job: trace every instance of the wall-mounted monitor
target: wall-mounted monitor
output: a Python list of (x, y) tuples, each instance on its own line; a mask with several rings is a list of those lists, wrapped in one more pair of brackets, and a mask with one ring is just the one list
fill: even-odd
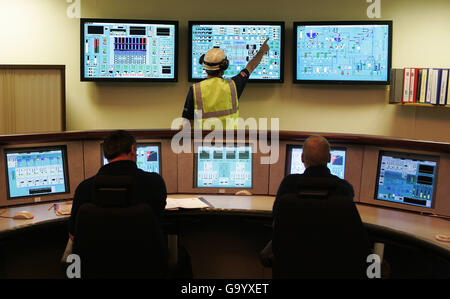
[(236, 75), (245, 68), (248, 63), (256, 54), (266, 39), (269, 38), (268, 44), (270, 48), (269, 52), (264, 56), (260, 64), (252, 73), (249, 80), (259, 82), (283, 82), (284, 78), (284, 22), (232, 22), (210, 21), (189, 21), (189, 51), (188, 55), (189, 59), (188, 73), (189, 81), (197, 82), (208, 77), (198, 59), (209, 50), (213, 48), (220, 48), (224, 50), (230, 63), (229, 67), (225, 72), (223, 78), (228, 79)]
[[(161, 143), (137, 143), (136, 147), (137, 161), (136, 160), (137, 167), (144, 171), (149, 172), (153, 172), (161, 174), (161, 165), (162, 161), (161, 156)], [(102, 165), (108, 164), (108, 160), (104, 156), (102, 150)]]
[(199, 146), (196, 154), (195, 152), (194, 175), (194, 188), (252, 188), (252, 146)]
[[(302, 157), (303, 149), (301, 145), (287, 145), (286, 162), (286, 175), (293, 174), (303, 174), (305, 170), (305, 167), (302, 161)], [(331, 148), (330, 153), (331, 155), (331, 159), (327, 166), (330, 170), (331, 174), (335, 175), (342, 179), (346, 178), (345, 177), (346, 153), (346, 148)]]
[(123, 20), (103, 19), (86, 19), (82, 18), (80, 22), (81, 28), (81, 81), (177, 81), (177, 63), (178, 51), (177, 47), (178, 31), (178, 21)]
[(327, 22), (294, 22), (294, 39), (293, 43), (294, 49), (294, 83), (349, 84), (373, 84), (386, 85), (390, 84), (390, 75), (392, 52), (392, 21), (339, 21)]
[(379, 156), (378, 167), (375, 186), (375, 199), (378, 200), (408, 205), (418, 206), (424, 208), (433, 208), (438, 172), (439, 157), (397, 152), (380, 151)]
[(66, 146), (55, 146), (53, 147), (17, 148), (5, 150), (6, 172), (7, 193), (8, 199), (17, 199), (27, 197), (34, 197), (66, 193), (69, 193), (69, 188), (67, 162)]

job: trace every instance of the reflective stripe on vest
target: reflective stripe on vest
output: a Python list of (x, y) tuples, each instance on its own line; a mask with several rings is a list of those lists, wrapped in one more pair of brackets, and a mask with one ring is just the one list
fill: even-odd
[[(235, 84), (233, 80), (227, 80), (229, 86), (230, 94), (227, 98), (219, 99), (213, 99), (218, 100), (219, 103), (223, 101), (223, 103), (229, 102), (231, 99), (231, 109), (211, 111), (205, 111), (203, 103), (209, 99), (204, 99), (202, 95), (201, 84), (207, 80), (198, 83), (194, 84), (193, 88), (194, 90), (194, 96), (196, 105), (196, 109), (201, 110), (203, 119), (212, 118), (218, 118), (222, 117), (231, 116), (238, 112), (238, 104), (237, 93)], [(207, 79), (210, 80), (212, 79)]]

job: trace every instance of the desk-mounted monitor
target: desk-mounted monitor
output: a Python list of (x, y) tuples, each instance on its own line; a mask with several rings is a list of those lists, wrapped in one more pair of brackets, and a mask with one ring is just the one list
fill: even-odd
[[(293, 174), (303, 174), (305, 170), (305, 167), (302, 161), (303, 146), (299, 145), (287, 145), (286, 162), (286, 175)], [(333, 147), (330, 151), (331, 157), (330, 162), (326, 165), (330, 170), (331, 174), (335, 175), (342, 179), (346, 178), (345, 177), (346, 155), (346, 148)]]
[(294, 22), (294, 39), (293, 43), (294, 49), (293, 69), (294, 73), (294, 83), (306, 84), (310, 83), (329, 84), (369, 84), (388, 85), (390, 81), (390, 74), (392, 54), (392, 21), (339, 21), (327, 22)]
[(411, 205), (426, 208), (433, 208), (434, 204), (438, 173), (439, 157), (413, 154), (401, 152), (394, 152), (380, 151), (378, 165), (375, 187), (375, 200), (386, 201), (406, 205)]
[(124, 20), (104, 19), (81, 19), (81, 81), (177, 81), (177, 57), (178, 21)]
[(194, 173), (194, 188), (228, 188), (251, 189), (253, 184), (252, 171), (252, 146), (199, 146), (195, 154)]
[(284, 22), (246, 22), (230, 21), (226, 22), (220, 21), (189, 21), (189, 51), (188, 55), (189, 59), (188, 72), (189, 81), (196, 82), (205, 79), (207, 75), (199, 61), (200, 57), (212, 48), (219, 48), (224, 50), (230, 63), (228, 68), (225, 72), (223, 78), (229, 79), (237, 74), (246, 67), (248, 63), (256, 54), (266, 39), (269, 38), (268, 44), (270, 48), (269, 52), (262, 58), (261, 62), (255, 70), (251, 73), (249, 80), (255, 82), (283, 82), (284, 78)]
[[(161, 174), (161, 166), (162, 162), (161, 155), (161, 143), (137, 143), (136, 148), (137, 159), (136, 163), (138, 168), (144, 171), (149, 172), (153, 172)], [(102, 165), (108, 164), (108, 160), (104, 156), (102, 149)]]
[(56, 194), (69, 193), (69, 188), (67, 162), (66, 146), (53, 146), (51, 147), (19, 148), (9, 149), (5, 150), (6, 172), (7, 194), (9, 200), (18, 199), (28, 197), (43, 197)]

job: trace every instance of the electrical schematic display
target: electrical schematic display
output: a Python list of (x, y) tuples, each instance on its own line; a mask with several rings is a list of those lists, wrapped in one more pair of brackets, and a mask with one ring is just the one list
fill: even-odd
[[(327, 166), (330, 170), (331, 174), (338, 176), (339, 178), (344, 179), (345, 175), (345, 167), (346, 153), (345, 149), (331, 149), (330, 153), (331, 155), (331, 159)], [(302, 161), (302, 155), (303, 151), (302, 147), (292, 147), (291, 150), (290, 157), (289, 174), (303, 174), (305, 170), (305, 167)]]
[(251, 24), (238, 24), (207, 22), (197, 22), (191, 21), (189, 26), (191, 31), (191, 56), (190, 81), (196, 81), (204, 79), (208, 76), (199, 62), (199, 58), (209, 50), (213, 48), (220, 48), (224, 50), (230, 63), (229, 67), (225, 72), (223, 77), (228, 79), (236, 75), (245, 68), (249, 61), (251, 61), (267, 38), (269, 38), (268, 44), (270, 48), (269, 52), (262, 58), (261, 62), (250, 76), (250, 80), (283, 82), (283, 55), (284, 23), (262, 24), (253, 23)]
[(81, 49), (82, 81), (108, 80), (163, 81), (173, 81), (177, 80), (176, 49), (176, 43), (177, 23), (166, 21), (147, 21), (103, 20), (81, 19)]
[(58, 149), (46, 149), (22, 151), (22, 150), (6, 152), (8, 189), (10, 198), (15, 198), (31, 196), (37, 196), (49, 194), (64, 193), (68, 192), (67, 182), (67, 178), (64, 159), (64, 149), (56, 148)]
[[(161, 166), (160, 151), (160, 145), (142, 145), (136, 144), (136, 163), (138, 168), (144, 171), (149, 172), (153, 172), (161, 174), (160, 170)], [(107, 159), (103, 156), (103, 166), (109, 163)]]
[(250, 146), (224, 147), (215, 147), (199, 146), (197, 155), (196, 187), (213, 187), (248, 188), (252, 188), (252, 150)]
[(296, 41), (296, 53), (295, 78), (297, 83), (334, 83), (339, 82), (388, 84), (391, 64), (391, 27), (392, 23), (388, 22), (378, 24), (365, 23), (361, 22), (357, 23), (347, 22), (349, 24), (329, 23), (308, 24), (295, 23)]
[(384, 153), (380, 153), (379, 170), (378, 168), (375, 199), (417, 206), (428, 208), (432, 207), (434, 192), (437, 174), (437, 161), (434, 159), (425, 160), (408, 157), (404, 155)]

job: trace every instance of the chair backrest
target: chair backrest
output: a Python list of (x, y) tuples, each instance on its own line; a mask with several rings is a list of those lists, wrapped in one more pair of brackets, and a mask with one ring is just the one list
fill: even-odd
[(273, 278), (354, 278), (361, 279), (366, 278), (366, 260), (370, 250), (367, 234), (352, 198), (348, 197), (330, 195), (327, 188), (322, 189), (322, 195), (318, 195), (321, 188), (313, 188), (315, 193), (308, 195), (301, 192), (297, 194), (286, 194), (279, 199), (278, 212), (274, 220), (273, 251), (274, 256), (273, 273)]
[[(167, 276), (167, 263), (168, 259), (167, 242), (163, 234), (159, 222), (156, 218), (150, 205), (142, 204), (126, 205), (132, 200), (124, 197), (134, 196), (125, 186), (131, 186), (129, 178), (122, 178), (122, 184), (118, 178), (114, 178), (119, 187), (115, 195), (112, 186), (104, 183), (108, 179), (103, 177), (100, 184), (94, 187), (96, 196), (93, 203), (83, 204), (79, 209), (76, 221), (74, 247), (73, 251), (81, 257), (81, 278), (162, 278)], [(109, 196), (113, 197), (112, 204), (106, 202)]]

